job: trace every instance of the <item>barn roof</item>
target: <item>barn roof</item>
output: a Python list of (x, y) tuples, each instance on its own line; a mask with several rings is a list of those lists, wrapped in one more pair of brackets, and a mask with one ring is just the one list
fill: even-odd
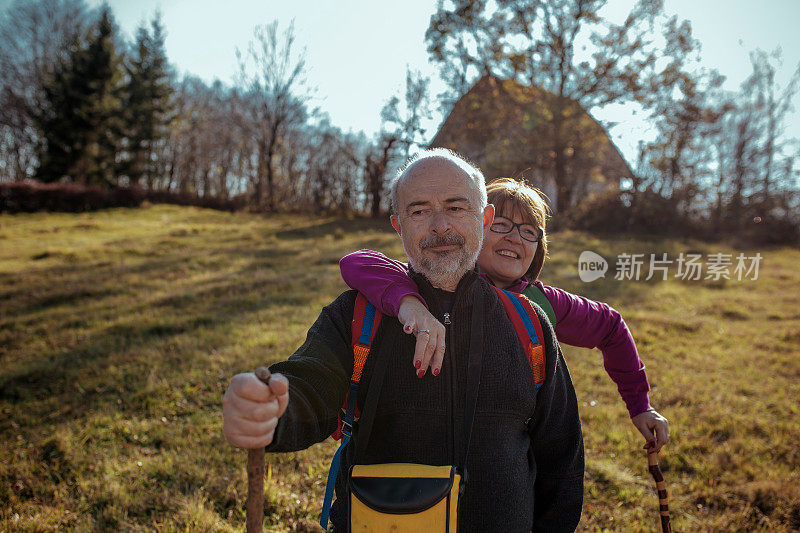
[[(503, 80), (487, 74), (458, 100), (429, 146), (450, 148), (466, 156), (479, 165), (489, 180), (502, 176), (518, 177), (523, 174), (529, 176), (531, 171), (552, 175), (552, 135), (550, 125), (557, 96), (541, 88), (524, 86), (512, 80)], [(584, 173), (589, 181), (602, 182), (617, 187), (621, 178), (632, 177), (633, 173), (603, 127), (576, 102), (568, 99), (564, 104), (564, 115), (567, 119), (564, 132), (568, 147), (566, 151), (569, 160), (568, 171)]]

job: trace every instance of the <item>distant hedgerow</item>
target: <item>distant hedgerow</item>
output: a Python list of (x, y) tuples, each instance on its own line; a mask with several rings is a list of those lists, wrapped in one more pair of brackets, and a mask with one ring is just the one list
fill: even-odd
[(105, 188), (74, 183), (43, 183), (30, 180), (20, 182), (0, 183), (0, 212), (12, 213), (45, 211), (54, 212), (81, 212), (118, 207), (139, 207), (143, 202), (198, 206), (220, 210), (234, 211), (241, 209), (245, 206), (242, 199), (204, 198), (192, 194), (167, 191), (149, 191), (137, 186)]
[(736, 217), (729, 212), (715, 220), (712, 213), (687, 213), (679, 207), (679, 198), (668, 198), (650, 190), (640, 191), (634, 194), (612, 190), (588, 198), (579, 203), (565, 216), (561, 224), (572, 229), (611, 234), (623, 234), (656, 235), (676, 237), (690, 237), (709, 241), (726, 240), (743, 244), (797, 244), (800, 240), (800, 224), (796, 215), (768, 204), (753, 202), (743, 207)]

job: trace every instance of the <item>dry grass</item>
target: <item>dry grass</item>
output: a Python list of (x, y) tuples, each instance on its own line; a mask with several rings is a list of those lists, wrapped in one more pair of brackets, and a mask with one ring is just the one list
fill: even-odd
[[(0, 503), (0, 531), (100, 530), (226, 531), (243, 529), (244, 453), (225, 444), (220, 431), (220, 398), (231, 374), (286, 357), (299, 345), (320, 308), (345, 288), (338, 275), (337, 258), (354, 249), (371, 246), (401, 258), (403, 250), (387, 222), (289, 216), (264, 217), (167, 206), (77, 214), (0, 215)], [(686, 531), (770, 530), (785, 531), (800, 529), (800, 430), (796, 424), (800, 394), (799, 250), (786, 248), (759, 250), (764, 257), (758, 281), (696, 282), (619, 282), (610, 278), (585, 285), (576, 278), (577, 256), (587, 248), (608, 257), (633, 252), (729, 251), (726, 247), (692, 242), (607, 239), (567, 232), (552, 235), (552, 255), (542, 276), (546, 282), (611, 303), (623, 313), (638, 342), (653, 386), (652, 403), (671, 420), (673, 441), (660, 461), (671, 492), (674, 529)], [(612, 385), (604, 373), (599, 352), (564, 347), (581, 404), (587, 453), (586, 494), (583, 530), (657, 531), (657, 504), (640, 442)], [(314, 531), (333, 445), (330, 441), (302, 453), (270, 456), (267, 522), (274, 531)]]

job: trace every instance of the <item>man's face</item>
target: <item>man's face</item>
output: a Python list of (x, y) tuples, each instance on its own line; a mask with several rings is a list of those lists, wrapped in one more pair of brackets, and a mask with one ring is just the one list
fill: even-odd
[(398, 215), (392, 217), (392, 224), (401, 236), (404, 248), (412, 267), (427, 277), (435, 287), (453, 291), (465, 272), (473, 267), (482, 244), (484, 225), (491, 223), (493, 209), (480, 210), (480, 195), (476, 185), (466, 172), (445, 158), (433, 157), (418, 161), (410, 166), (398, 188)]

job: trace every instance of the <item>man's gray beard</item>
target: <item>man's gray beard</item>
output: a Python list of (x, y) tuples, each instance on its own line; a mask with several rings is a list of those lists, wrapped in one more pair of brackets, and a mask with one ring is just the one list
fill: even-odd
[[(424, 255), (421, 250), (419, 260), (410, 253), (404, 242), (403, 245), (410, 264), (413, 269), (426, 277), (435, 288), (455, 287), (467, 271), (474, 268), (482, 246), (483, 234), (480, 231), (478, 246), (473, 252), (467, 252), (466, 243), (459, 249), (435, 258), (430, 258)], [(457, 258), (451, 257), (457, 253)]]

